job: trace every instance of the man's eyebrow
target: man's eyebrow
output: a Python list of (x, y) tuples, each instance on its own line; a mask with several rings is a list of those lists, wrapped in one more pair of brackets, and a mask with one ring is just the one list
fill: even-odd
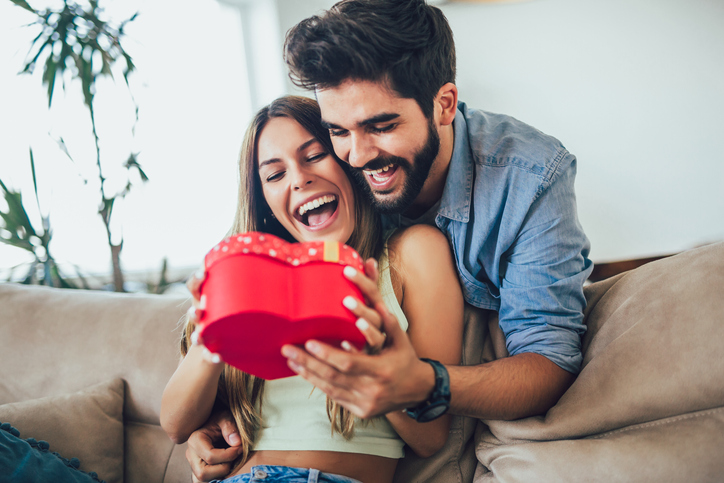
[[(388, 122), (397, 118), (401, 116), (396, 113), (382, 113), (372, 117), (359, 122), (357, 124), (358, 127), (363, 127), (372, 124), (376, 124), (381, 123)], [(328, 122), (322, 119), (321, 122), (322, 126), (327, 129), (342, 129), (341, 126)]]
[(328, 129), (340, 129), (340, 126), (328, 122), (322, 119), (321, 118), (320, 122), (323, 128)]
[(361, 127), (372, 124), (376, 124), (381, 123), (388, 122), (399, 117), (399, 114), (395, 113), (382, 113), (362, 121), (358, 123), (358, 126)]

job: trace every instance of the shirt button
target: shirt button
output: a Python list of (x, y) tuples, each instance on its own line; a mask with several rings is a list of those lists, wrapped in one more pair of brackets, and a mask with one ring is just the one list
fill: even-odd
[(263, 479), (267, 478), (268, 475), (265, 471), (261, 470), (257, 470), (256, 472), (255, 470), (254, 477), (256, 479)]

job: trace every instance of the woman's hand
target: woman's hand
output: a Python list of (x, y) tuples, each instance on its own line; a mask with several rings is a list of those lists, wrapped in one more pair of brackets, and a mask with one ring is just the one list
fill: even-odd
[[(351, 281), (356, 284), (368, 302), (369, 306), (352, 296), (346, 297), (342, 303), (348, 309), (358, 318), (355, 324), (365, 337), (367, 341), (366, 352), (372, 354), (379, 352), (384, 346), (386, 339), (386, 334), (381, 332), (382, 320), (380, 314), (381, 310), (387, 310), (377, 285), (377, 281), (379, 274), (376, 260), (370, 258), (365, 263), (365, 273), (362, 273), (350, 266), (345, 267), (343, 273)], [(359, 352), (347, 341), (342, 341), (342, 347), (349, 352)]]
[[(192, 297), (192, 304), (189, 308), (187, 314), (189, 321), (197, 325), (206, 307), (206, 297), (200, 293), (200, 289), (206, 276), (206, 271), (202, 268), (190, 276), (186, 283), (186, 285)], [(203, 356), (206, 361), (216, 364), (221, 363), (220, 355), (212, 353), (203, 346)], [(192, 345), (204, 344), (200, 338), (196, 330), (191, 336)]]

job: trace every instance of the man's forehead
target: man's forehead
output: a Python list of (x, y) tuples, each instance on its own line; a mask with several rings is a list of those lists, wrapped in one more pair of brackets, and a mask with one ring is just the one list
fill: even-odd
[(323, 121), (327, 124), (331, 124), (348, 127), (364, 124), (379, 118), (392, 115), (402, 117), (409, 108), (408, 103), (416, 105), (416, 102), (412, 99), (401, 98), (395, 91), (391, 90), (385, 82), (359, 81), (348, 80), (338, 86), (314, 90), (319, 104)]

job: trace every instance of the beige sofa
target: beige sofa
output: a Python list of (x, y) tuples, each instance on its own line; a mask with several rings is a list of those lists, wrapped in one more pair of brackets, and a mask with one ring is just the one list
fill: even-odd
[[(724, 243), (680, 254), (587, 287), (587, 333), (584, 339), (585, 366), (573, 386), (545, 416), (511, 422), (489, 421), (485, 424), (458, 417), (447, 448), (426, 463), (409, 458), (398, 471), (397, 481), (470, 481), (474, 474), (475, 482), (644, 481), (723, 481), (724, 473)], [(183, 446), (175, 447), (158, 425), (161, 394), (177, 363), (178, 323), (188, 304), (184, 297), (129, 295), (0, 284), (0, 422), (8, 422), (21, 431), (21, 437), (48, 441), (51, 451), (80, 459), (82, 470), (96, 472), (108, 483), (190, 482)], [(503, 355), (494, 312), (468, 313), (466, 361), (473, 364)]]

